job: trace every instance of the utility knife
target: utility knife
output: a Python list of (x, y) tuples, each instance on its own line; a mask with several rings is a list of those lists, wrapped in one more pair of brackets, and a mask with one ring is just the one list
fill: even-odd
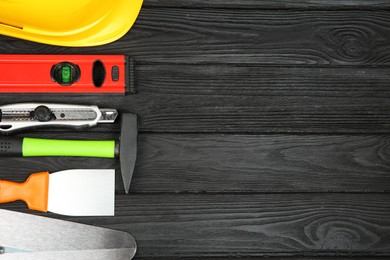
[(16, 104), (12, 104), (0, 106), (0, 133), (7, 134), (34, 128), (49, 127), (58, 127), (73, 128), (77, 129), (82, 128), (87, 128), (95, 126), (99, 123), (113, 123), (118, 115), (117, 110), (108, 108), (100, 108), (94, 105), (77, 105), (67, 104), (45, 103), (18, 103)]

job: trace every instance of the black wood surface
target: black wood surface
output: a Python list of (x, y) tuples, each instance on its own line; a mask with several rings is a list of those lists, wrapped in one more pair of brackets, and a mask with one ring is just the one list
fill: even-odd
[[(41, 101), (93, 104), (139, 114), (140, 131), (137, 163), (129, 196), (118, 190), (115, 217), (70, 217), (47, 214), (43, 215), (130, 232), (136, 238), (139, 248), (136, 259), (281, 259), (285, 260), (366, 259), (388, 259), (390, 255), (390, 86), (390, 2), (382, 0), (302, 0), (298, 1), (214, 0), (146, 0), (135, 26), (121, 39), (108, 45), (89, 48), (69, 48), (52, 46), (0, 36), (0, 53), (123, 53), (135, 57), (137, 94), (128, 96), (71, 95), (65, 99), (63, 95), (4, 94), (0, 96), (0, 104), (16, 102)], [(29, 173), (43, 170), (54, 171), (75, 168), (119, 168), (119, 162), (111, 159), (73, 158), (0, 158), (0, 178), (22, 182)], [(18, 135), (44, 137), (109, 139), (118, 138), (120, 126), (116, 124), (102, 125), (88, 131), (42, 130)], [(26, 212), (24, 203), (17, 202), (1, 207)]]
[(198, 8), (217, 8), (252, 9), (293, 9), (297, 8), (302, 9), (332, 9), (336, 10), (345, 9), (370, 9), (368, 10), (377, 9), (387, 9), (390, 7), (390, 3), (385, 0), (329, 0), (327, 1), (321, 0), (264, 0), (260, 1), (256, 0), (231, 0), (227, 1), (219, 0), (189, 0), (185, 1), (175, 0), (145, 0), (144, 6), (149, 7), (175, 7)]

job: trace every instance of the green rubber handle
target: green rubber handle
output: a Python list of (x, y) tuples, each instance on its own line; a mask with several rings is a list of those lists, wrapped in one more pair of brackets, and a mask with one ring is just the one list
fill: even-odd
[(52, 139), (30, 138), (23, 138), (22, 152), (23, 156), (27, 157), (32, 156), (71, 156), (92, 157), (115, 158), (115, 140), (64, 140)]

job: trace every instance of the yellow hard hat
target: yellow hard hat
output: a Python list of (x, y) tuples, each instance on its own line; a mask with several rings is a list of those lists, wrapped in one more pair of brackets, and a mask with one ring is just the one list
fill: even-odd
[(0, 0), (0, 34), (32, 41), (54, 45), (67, 46), (93, 46), (105, 44), (115, 41), (127, 33), (135, 21), (141, 8), (143, 0), (39, 0), (35, 1), (31, 0)]

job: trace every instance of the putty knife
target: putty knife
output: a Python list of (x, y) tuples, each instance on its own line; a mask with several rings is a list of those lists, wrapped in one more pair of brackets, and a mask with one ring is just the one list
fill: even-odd
[(42, 172), (31, 174), (27, 180), (22, 183), (0, 180), (0, 203), (12, 202), (17, 200), (21, 200), (25, 202), (29, 209), (44, 212), (48, 211), (59, 214), (73, 216), (114, 216), (115, 178), (115, 170), (111, 169), (97, 170), (99, 169), (73, 169), (52, 173)]
[(45, 217), (5, 210), (0, 209), (0, 260), (25, 260), (29, 259), (50, 260), (86, 259), (101, 260), (115, 260), (132, 259), (136, 252), (137, 245), (135, 239), (129, 233), (105, 228), (98, 227)]

